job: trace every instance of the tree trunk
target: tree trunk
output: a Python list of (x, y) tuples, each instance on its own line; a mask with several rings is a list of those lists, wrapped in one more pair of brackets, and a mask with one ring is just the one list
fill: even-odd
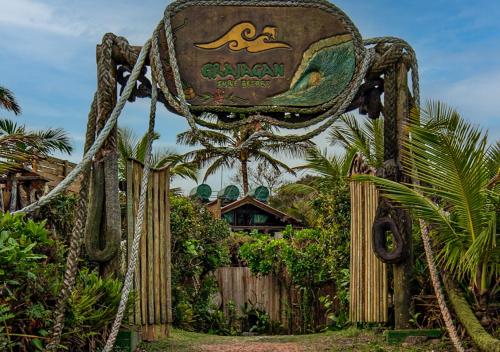
[(494, 338), (486, 331), (477, 319), (466, 300), (455, 286), (453, 282), (445, 275), (443, 275), (443, 280), (449, 299), (459, 320), (473, 341), (481, 351), (490, 352), (500, 352), (500, 340)]
[(247, 195), (249, 191), (248, 178), (248, 161), (246, 160), (241, 160), (241, 168), (243, 187), (243, 191), (244, 195)]
[(11, 178), (11, 187), (10, 204), (9, 211), (12, 213), (16, 211), (17, 209), (17, 200), (18, 196), (17, 193), (18, 189), (18, 185), (17, 174), (13, 174)]

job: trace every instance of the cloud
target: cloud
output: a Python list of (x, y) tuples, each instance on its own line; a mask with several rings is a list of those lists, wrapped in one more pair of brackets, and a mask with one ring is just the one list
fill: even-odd
[(433, 99), (440, 99), (454, 107), (468, 120), (489, 129), (492, 136), (500, 136), (500, 98), (500, 86), (498, 83), (500, 80), (500, 70), (494, 70), (485, 72), (453, 82), (448, 82), (441, 84), (435, 84), (429, 92)]
[(44, 3), (33, 0), (15, 0), (17, 1), (1, 0), (0, 5), (2, 10), (0, 13), (0, 24), (3, 25), (20, 27), (39, 30), (64, 35), (77, 36), (84, 32), (86, 27), (83, 23), (64, 16), (57, 16), (54, 8)]

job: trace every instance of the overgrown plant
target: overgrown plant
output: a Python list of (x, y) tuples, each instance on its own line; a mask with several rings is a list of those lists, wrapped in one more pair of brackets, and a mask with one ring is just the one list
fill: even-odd
[[(419, 113), (414, 111), (413, 120), (409, 127), (410, 139), (406, 140), (402, 158), (404, 170), (417, 182), (413, 185), (399, 184), (382, 178), (363, 176), (358, 179), (375, 182), (388, 198), (412, 210), (416, 217), (423, 219), (429, 224), (430, 233), (437, 250), (437, 258), (439, 266), (446, 275), (458, 282), (471, 287), (478, 304), (483, 324), (487, 325), (490, 319), (487, 313), (488, 303), (495, 293), (500, 272), (500, 251), (496, 245), (499, 229), (497, 218), (500, 211), (500, 143), (489, 145), (487, 135), (478, 128), (463, 120), (457, 112), (439, 103), (433, 103)], [(465, 306), (454, 306), (458, 316), (473, 338), (480, 335), (470, 329), (470, 322), (460, 317), (475, 316), (464, 313)]]
[(174, 317), (174, 324), (185, 329), (206, 332), (218, 332), (224, 334), (230, 334), (222, 323), (222, 316), (218, 311), (220, 307), (214, 305), (214, 296), (218, 289), (216, 281), (210, 273), (219, 267), (230, 264), (230, 255), (226, 239), (230, 236), (230, 230), (225, 220), (216, 220), (208, 210), (200, 204), (187, 198), (173, 195), (170, 199), (171, 207), (172, 255), (174, 259), (172, 268), (173, 309)]
[[(0, 331), (0, 347), (6, 351), (28, 350), (32, 351), (43, 350), (49, 330), (53, 324), (52, 313), (58, 303), (56, 298), (61, 286), (61, 281), (64, 265), (65, 246), (47, 230), (45, 221), (37, 222), (25, 218), (23, 214), (12, 215), (8, 213), (0, 216), (0, 320), (2, 327)], [(70, 298), (66, 324), (61, 344), (65, 346), (71, 346), (71, 351), (81, 351), (96, 350), (101, 346), (107, 328), (114, 318), (121, 290), (121, 282), (113, 280), (99, 278), (97, 273), (83, 269), (78, 276), (76, 286)]]

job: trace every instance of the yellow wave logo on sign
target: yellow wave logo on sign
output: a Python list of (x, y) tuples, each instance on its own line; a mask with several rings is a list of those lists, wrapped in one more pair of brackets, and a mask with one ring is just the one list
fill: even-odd
[(257, 35), (256, 27), (250, 22), (243, 22), (232, 27), (226, 34), (212, 42), (206, 43), (195, 44), (196, 47), (211, 50), (219, 48), (228, 44), (228, 48), (233, 51), (237, 51), (246, 50), (250, 53), (256, 53), (279, 48), (292, 48), (289, 44), (282, 42), (275, 41), (276, 37), (276, 27), (268, 26), (264, 27), (261, 34)]

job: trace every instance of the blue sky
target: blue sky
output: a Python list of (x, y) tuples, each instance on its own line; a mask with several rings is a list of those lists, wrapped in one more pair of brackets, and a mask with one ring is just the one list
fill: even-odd
[[(121, 0), (0, 0), (0, 84), (11, 89), (16, 95), (23, 108), (23, 115), (14, 119), (33, 128), (62, 127), (70, 133), (76, 152), (69, 158), (74, 161), (80, 160), (87, 113), (96, 85), (95, 46), (107, 31), (127, 37), (132, 45), (141, 45), (149, 37), (162, 15), (168, 1), (146, 0), (139, 1)], [(364, 38), (389, 35), (404, 38), (414, 46), (419, 58), (422, 99), (440, 99), (457, 108), (463, 116), (489, 130), (492, 140), (498, 140), (500, 132), (500, 6), (497, 0), (480, 0), (473, 2), (466, 0), (339, 0), (334, 3), (344, 10), (358, 27)], [(168, 113), (162, 107), (157, 120), (157, 131), (162, 135), (158, 145), (184, 151), (183, 147), (175, 145), (175, 134), (186, 129), (187, 125), (184, 119)], [(120, 125), (132, 127), (139, 135), (146, 130), (148, 105), (145, 100), (127, 106), (120, 120)], [(220, 182), (220, 174), (208, 180), (216, 190)], [(176, 185), (188, 188), (192, 186), (191, 182), (175, 181)], [(15, 118), (2, 110), (0, 116)], [(325, 146), (324, 138), (319, 137), (317, 143)], [(224, 178), (231, 174), (226, 170)]]

